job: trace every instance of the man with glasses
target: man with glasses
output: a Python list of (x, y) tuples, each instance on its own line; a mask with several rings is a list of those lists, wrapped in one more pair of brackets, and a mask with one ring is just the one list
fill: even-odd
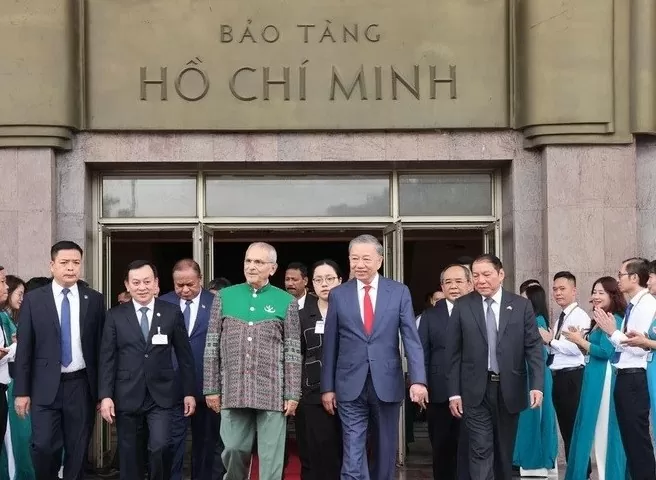
[(627, 345), (630, 336), (635, 334), (644, 335), (649, 329), (656, 313), (656, 300), (646, 288), (649, 277), (649, 262), (641, 258), (632, 258), (623, 262), (618, 275), (619, 290), (630, 299), (625, 314), (621, 330), (617, 329), (613, 314), (596, 307), (594, 317), (600, 328), (607, 333), (616, 350), (611, 362), (616, 368), (617, 376), (614, 393), (616, 412), (622, 440), (627, 457), (627, 468), (632, 480), (647, 480), (656, 478), (656, 465), (649, 426), (650, 402), (646, 372), (648, 352), (640, 347)]
[(271, 285), (269, 280), (277, 268), (277, 253), (270, 244), (258, 242), (250, 245), (245, 255), (244, 270), (246, 282), (220, 290), (215, 297), (211, 310), (204, 356), (204, 381), (203, 388), (207, 404), (213, 410), (221, 413), (220, 435), (224, 443), (223, 461), (227, 480), (245, 479), (248, 475), (248, 459), (257, 432), (260, 480), (281, 480), (283, 472), (287, 416), (294, 416), (300, 398), (301, 378), (300, 327), (297, 302), (292, 295)]

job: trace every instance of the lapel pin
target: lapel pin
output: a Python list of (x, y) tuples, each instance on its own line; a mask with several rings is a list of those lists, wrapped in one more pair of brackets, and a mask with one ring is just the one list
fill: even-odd
[(158, 311), (156, 314), (157, 317), (161, 317), (161, 315)]
[(505, 308), (508, 310), (512, 310), (512, 306), (510, 305), (509, 305)]
[(207, 307), (203, 304), (201, 304), (201, 308), (205, 309)]
[(84, 295), (84, 298), (85, 300), (88, 299), (88, 295)]

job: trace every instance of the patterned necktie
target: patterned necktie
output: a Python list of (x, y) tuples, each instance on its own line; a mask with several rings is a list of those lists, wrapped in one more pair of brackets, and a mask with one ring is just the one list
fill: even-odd
[[(634, 306), (634, 303), (629, 303), (626, 309), (622, 328), (622, 332), (625, 333), (628, 331), (628, 326), (629, 316)], [(621, 351), (615, 351), (612, 356), (610, 360), (611, 364), (615, 364), (619, 362), (621, 357)]]
[(371, 285), (364, 285), (364, 300), (363, 304), (364, 316), (364, 328), (367, 335), (371, 335), (373, 329), (374, 317), (374, 313), (372, 301), (369, 293), (371, 289)]
[[(565, 317), (566, 316), (564, 311), (563, 310), (559, 316), (559, 318), (555, 333), (555, 339), (559, 339), (561, 330), (562, 328)], [(553, 353), (549, 353), (547, 357), (547, 361), (546, 363), (547, 367), (551, 366), (553, 362), (555, 357)]]
[(70, 302), (67, 295), (70, 293), (70, 289), (66, 288), (62, 289), (63, 298), (61, 308), (61, 362), (62, 366), (67, 367), (72, 363), (72, 344), (71, 321), (71, 313)]
[(486, 318), (486, 322), (488, 342), (488, 350), (490, 371), (498, 374), (499, 370), (497, 356), (497, 344), (498, 334), (496, 321), (496, 317), (492, 308), (494, 301), (492, 298), (486, 298), (485, 301), (487, 305)]
[(185, 305), (186, 305), (183, 314), (185, 325), (187, 332), (189, 333), (190, 322), (191, 316), (191, 308), (192, 300), (186, 300)]
[(140, 324), (144, 340), (147, 342), (150, 328), (149, 329), (149, 324), (148, 320), (147, 313), (149, 309), (148, 307), (142, 307), (138, 310), (141, 312)]

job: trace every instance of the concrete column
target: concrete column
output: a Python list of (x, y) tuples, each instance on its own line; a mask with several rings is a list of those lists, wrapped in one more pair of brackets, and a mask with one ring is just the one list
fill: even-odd
[(624, 146), (589, 146), (545, 147), (542, 153), (542, 164), (545, 212), (544, 221), (544, 241), (543, 270), (549, 281), (558, 270), (569, 270), (577, 276), (580, 302), (586, 308), (592, 284), (596, 278), (605, 275), (615, 276), (622, 261), (637, 254), (636, 175), (636, 151), (634, 145)]
[(656, 140), (650, 137), (639, 138), (636, 144), (636, 185), (637, 207), (637, 250), (639, 255), (652, 260), (656, 258)]
[(26, 280), (34, 276), (44, 276), (49, 275), (48, 263), (49, 259), (49, 251), (55, 237), (55, 221), (56, 205), (55, 195), (56, 185), (54, 151), (49, 148), (8, 148), (0, 150), (0, 169), (2, 180), (0, 184), (0, 262), (9, 274), (15, 274)]
[(543, 185), (541, 167), (541, 159), (539, 153), (518, 148), (511, 165), (503, 170), (502, 183), (502, 203), (503, 207), (501, 232), (502, 252), (503, 261), (507, 276), (504, 285), (508, 288), (516, 291), (525, 279), (534, 278), (544, 281), (542, 259), (544, 250), (543, 241)]

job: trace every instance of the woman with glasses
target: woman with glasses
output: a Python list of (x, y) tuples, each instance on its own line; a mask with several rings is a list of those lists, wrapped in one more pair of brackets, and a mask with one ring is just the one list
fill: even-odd
[[(615, 378), (609, 361), (615, 350), (608, 337), (599, 327), (593, 318), (588, 332), (580, 331), (573, 327), (561, 333), (569, 340), (577, 345), (585, 355), (585, 368), (579, 406), (574, 426), (571, 447), (567, 461), (566, 480), (586, 480), (588, 476), (588, 465), (591, 453), (595, 453), (599, 480), (620, 480), (626, 477), (626, 459), (620, 435), (613, 395)], [(601, 277), (592, 285), (591, 302), (595, 310), (599, 309), (614, 315), (617, 328), (621, 328), (622, 321), (627, 304), (619, 289), (617, 280), (611, 277)]]
[(342, 453), (341, 424), (338, 416), (328, 414), (322, 407), (320, 385), (322, 362), (322, 350), (326, 316), (328, 308), (328, 297), (331, 289), (341, 284), (342, 280), (337, 264), (331, 260), (321, 260), (313, 266), (312, 282), (318, 298), (316, 303), (308, 303), (299, 313), (301, 328), (301, 351), (303, 359), (302, 370), (302, 395), (300, 404), (305, 418), (305, 434), (310, 463), (311, 476), (312, 480), (334, 480), (340, 477)]

